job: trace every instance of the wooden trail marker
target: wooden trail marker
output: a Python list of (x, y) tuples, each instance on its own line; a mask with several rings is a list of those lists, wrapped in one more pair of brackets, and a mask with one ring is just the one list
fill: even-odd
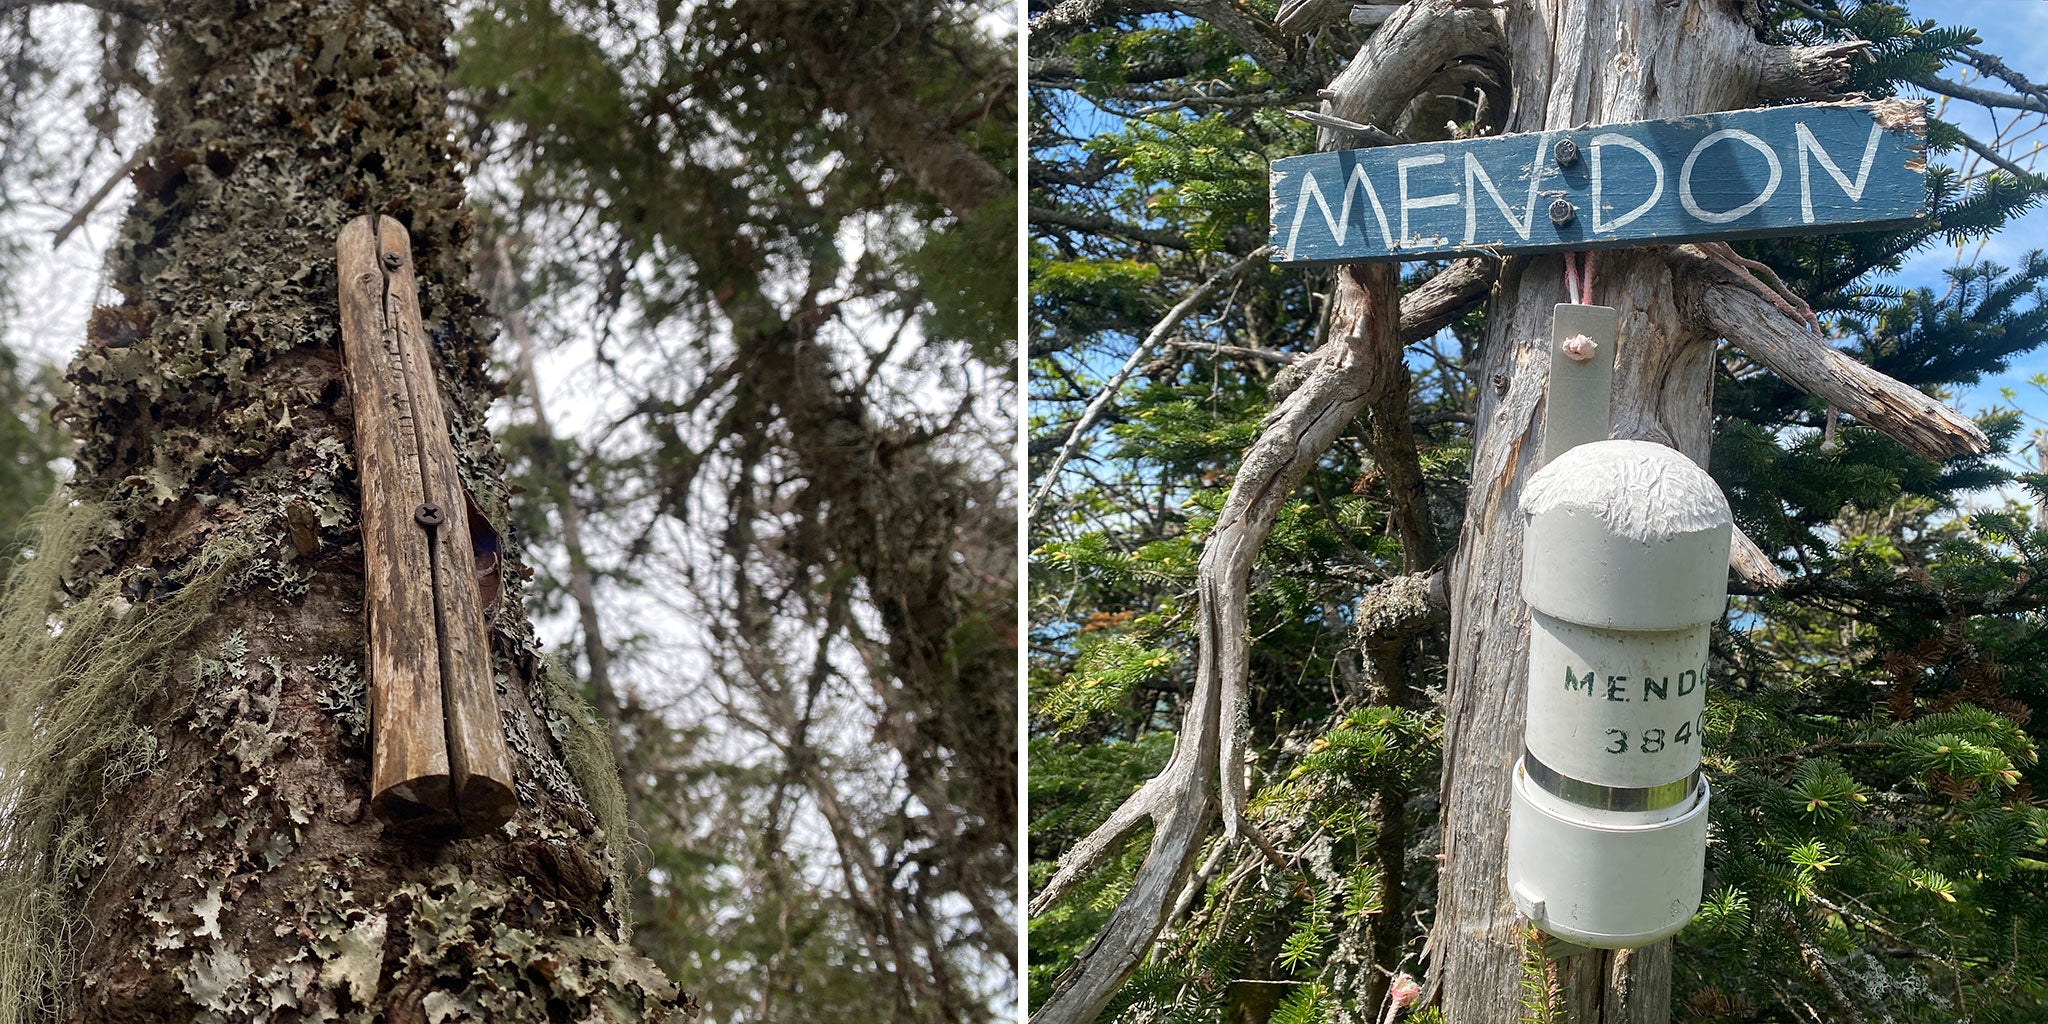
[(347, 223), (337, 241), (344, 371), (354, 407), (357, 462), (363, 500), (362, 518), (370, 656), (369, 687), (373, 807), (387, 822), (425, 829), (455, 829), (474, 835), (495, 829), (513, 814), (517, 801), (497, 705), (477, 568), (496, 569), (496, 539), (476, 513), (460, 480), (446, 417), (422, 330), (407, 230), (392, 218), (363, 216)]
[(1926, 213), (1924, 122), (1906, 104), (1885, 102), (1787, 106), (1556, 131), (1323, 153), (1280, 159), (1271, 164), (1271, 236), (1275, 264), (1308, 265), (1415, 259), (1487, 252), (1499, 254), (1575, 251), (1649, 244), (1877, 229), (1911, 223)]

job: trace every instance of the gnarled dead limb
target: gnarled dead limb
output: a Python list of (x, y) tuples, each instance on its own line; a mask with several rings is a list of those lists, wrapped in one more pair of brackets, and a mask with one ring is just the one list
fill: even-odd
[(1274, 19), (1275, 30), (1288, 35), (1306, 35), (1324, 27), (1345, 21), (1352, 7), (1352, 0), (1280, 0)]
[(1239, 691), (1229, 707), (1240, 709), (1247, 671), (1246, 610), (1251, 569), (1279, 511), (1304, 476), (1369, 401), (1366, 381), (1388, 377), (1368, 364), (1401, 361), (1400, 334), (1371, 325), (1421, 323), (1448, 317), (1483, 296), (1492, 275), (1459, 264), (1444, 272), (1454, 281), (1439, 288), (1434, 280), (1410, 293), (1397, 319), (1390, 308), (1394, 286), (1393, 266), (1383, 264), (1369, 273), (1362, 331), (1339, 334), (1294, 366), (1310, 366), (1306, 376), (1269, 415), (1243, 461), (1215, 528), (1204, 545), (1197, 585), (1201, 609), (1196, 683), (1168, 764), (1093, 831), (1067, 851), (1054, 874), (1032, 900), (1028, 911), (1036, 916), (1058, 902), (1148, 820), (1155, 826), (1152, 842), (1129, 891), (1100, 932), (1059, 981), (1052, 996), (1032, 1017), (1033, 1024), (1081, 1024), (1091, 1021), (1140, 962), (1163, 925), (1202, 845), (1222, 774), (1243, 775), (1221, 758), (1225, 690)]
[(1302, 74), (1299, 67), (1261, 21), (1250, 16), (1233, 0), (1170, 0), (1170, 6), (1184, 14), (1204, 20), (1223, 33), (1260, 67), (1282, 82), (1293, 82)]
[[(1050, 999), (1033, 1017), (1034, 1024), (1082, 1024), (1093, 1019), (1143, 958), (1186, 877), (1207, 827), (1218, 773), (1242, 787), (1241, 763), (1220, 759), (1222, 738), (1235, 730), (1221, 727), (1220, 718), (1242, 713), (1248, 654), (1247, 609), (1251, 569), (1278, 513), (1305, 474), (1365, 404), (1366, 365), (1377, 359), (1400, 360), (1398, 345), (1391, 353), (1367, 351), (1367, 337), (1354, 334), (1332, 340), (1309, 378), (1270, 415), (1246, 455), (1199, 562), (1197, 588), (1201, 611), (1198, 666), (1193, 694), (1167, 766), (1070, 851), (1030, 906), (1033, 914), (1044, 912), (1147, 818), (1156, 826), (1151, 846), (1127, 894), (1098, 935), (1058, 983)], [(1390, 323), (1381, 336), (1391, 338), (1393, 269), (1381, 267), (1386, 301), (1377, 317)]]
[[(1503, 44), (1499, 11), (1455, 5), (1449, 0), (1416, 0), (1395, 12), (1369, 39), (1323, 94), (1327, 97), (1322, 113), (1348, 122), (1390, 126), (1415, 95), (1417, 87), (1435, 77), (1440, 70), (1461, 60), (1495, 57)], [(1362, 143), (1343, 130), (1324, 126), (1318, 133), (1319, 150), (1356, 148)]]
[(1455, 261), (1402, 299), (1399, 329), (1400, 340), (1404, 345), (1426, 338), (1447, 326), (1460, 314), (1487, 295), (1498, 277), (1500, 265), (1494, 258), (1466, 257)]
[[(1284, 422), (1285, 411), (1316, 383), (1313, 376), (1270, 417), (1258, 443), (1249, 451), (1224, 510), (1226, 519), (1242, 497), (1247, 516), (1261, 516), (1248, 543), (1231, 538), (1244, 549), (1232, 555), (1233, 586), (1225, 595), (1241, 620), (1251, 566), (1279, 508), (1315, 461), (1362, 406), (1372, 410), (1368, 444), (1387, 481), (1391, 504), (1405, 551), (1405, 571), (1416, 572), (1435, 554), (1426, 519), (1426, 503), (1420, 500), (1421, 475), (1407, 410), (1409, 380), (1398, 335), (1397, 268), (1390, 264), (1362, 264), (1339, 267), (1331, 304), (1331, 338), (1344, 344), (1339, 348), (1325, 347), (1325, 360), (1315, 373), (1341, 372), (1344, 394), (1357, 396), (1341, 418), (1329, 415), (1309, 425), (1316, 433), (1276, 438), (1280, 445), (1267, 445), (1274, 424)], [(1233, 841), (1252, 829), (1245, 821), (1248, 783), (1244, 769), (1249, 732), (1249, 699), (1242, 636), (1231, 635), (1236, 646), (1222, 662), (1221, 809), (1226, 836)], [(1204, 568), (1224, 533), (1221, 519), (1216, 534), (1204, 548)], [(1304, 446), (1316, 436), (1322, 439), (1309, 451)], [(1246, 489), (1247, 478), (1258, 482)]]
[(1730, 557), (1731, 567), (1740, 579), (1749, 585), (1751, 592), (1776, 591), (1787, 582), (1784, 575), (1754, 541), (1738, 526), (1733, 530)]
[(1673, 248), (1668, 258), (1690, 287), (1690, 310), (1731, 343), (1805, 393), (1824, 400), (1917, 453), (1936, 460), (1989, 453), (1991, 446), (1985, 434), (1972, 421), (1919, 391), (1862, 364), (1806, 331), (1748, 286), (1686, 245)]

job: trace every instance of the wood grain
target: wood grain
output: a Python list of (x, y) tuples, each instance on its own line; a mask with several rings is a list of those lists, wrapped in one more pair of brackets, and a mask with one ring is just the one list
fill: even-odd
[[(1891, 102), (1788, 106), (1307, 155), (1276, 160), (1270, 168), (1272, 261), (1290, 266), (1485, 253), (1503, 254), (1591, 250), (1670, 242), (1868, 230), (1913, 222), (1925, 213), (1925, 123), (1916, 109)], [(1579, 153), (1568, 165), (1555, 157), (1557, 145), (1568, 140)], [(1574, 212), (1560, 225), (1548, 213), (1560, 199)]]
[[(1510, 259), (1488, 311), (1480, 379), (1504, 381), (1504, 393), (1482, 388), (1465, 523), (1452, 565), (1452, 612), (1444, 731), (1443, 854), (1429, 954), (1429, 981), (1450, 1024), (1488, 1024), (1519, 1019), (1520, 955), (1525, 927), (1504, 886), (1504, 828), (1510, 773), (1524, 729), (1528, 610), (1521, 598), (1522, 524), (1516, 509), (1522, 487), (1537, 463), (1551, 319), (1565, 293), (1561, 259)], [(1670, 118), (1755, 104), (1756, 37), (1730, 4), (1643, 4), (1632, 0), (1517, 0), (1502, 12), (1513, 95), (1522, 98), (1505, 129), (1525, 133), (1583, 125)], [(1674, 271), (1656, 250), (1597, 254), (1596, 304), (1612, 306), (1622, 315), (1612, 394), (1613, 436), (1658, 441), (1704, 465), (1711, 442), (1714, 339), (1682, 303)], [(1632, 952), (1587, 952), (1560, 963), (1565, 999), (1579, 1024), (1656, 1024), (1670, 1019), (1670, 946), (1663, 943)], [(1786, 167), (1797, 202), (1797, 167)]]
[(442, 401), (422, 329), (408, 234), (393, 218), (352, 219), (336, 240), (345, 372), (355, 412), (358, 471), (362, 492), (367, 614), (369, 629), (373, 807), (388, 822), (418, 828), (454, 828), (473, 834), (497, 828), (517, 807), (499, 714), (478, 584), (467, 494), (461, 485)]

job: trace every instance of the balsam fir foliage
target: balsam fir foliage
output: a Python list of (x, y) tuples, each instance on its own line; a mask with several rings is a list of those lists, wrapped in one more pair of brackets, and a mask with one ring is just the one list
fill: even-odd
[[(2010, 407), (1971, 410), (1999, 451), (1937, 464), (1830, 410), (1724, 346), (1717, 373), (1712, 465), (1740, 524), (1791, 578), (1777, 593), (1739, 593), (1714, 638), (1704, 766), (1716, 789), (1703, 909), (1675, 946), (1674, 1020), (2038, 1020), (2048, 1001), (2048, 852), (2034, 722), (2048, 700), (2043, 483), (2015, 467), (2025, 417)], [(1433, 902), (1441, 627), (1392, 641), (1399, 679), (1355, 624), (1404, 565), (1362, 424), (1342, 436), (1291, 497), (1254, 569), (1250, 601), (1253, 819), (1286, 863), (1212, 835), (1157, 944), (1100, 1020), (1379, 1021), (1372, 977), (1417, 968)], [(1147, 357), (1061, 473), (1032, 526), (1032, 883), (1163, 760), (1194, 679), (1194, 564), (1245, 447), (1321, 336), (1328, 272), (1254, 270), (1192, 314)], [(1167, 309), (1264, 239), (1263, 164), (1314, 147), (1312, 131), (1281, 113), (1315, 103), (1206, 22), (1106, 9), (1033, 32), (1031, 458), (1042, 473), (1085, 406)], [(1947, 399), (2039, 351), (2048, 334), (2043, 257), (1958, 263), (1939, 288), (1904, 288), (1892, 277), (1913, 254), (1977, 242), (2041, 202), (2043, 182), (1999, 172), (1966, 174), (1962, 131), (1937, 118), (1930, 135), (1932, 218), (1909, 230), (1740, 242), (1810, 301), (1838, 348), (1907, 383)], [(1770, 4), (1759, 38), (1787, 46), (1866, 38), (1875, 60), (1854, 65), (1852, 88), (1873, 96), (1925, 97), (1915, 79), (1968, 72), (1985, 41), (1969, 28), (1928, 24), (1897, 4)], [(1460, 527), (1476, 397), (1480, 311), (1410, 346), (1411, 409), (1435, 538), (1447, 548)], [(1037, 1003), (1086, 946), (1143, 856), (1143, 832), (1072, 896), (1033, 919), (1031, 989)], [(1408, 808), (1402, 878), (1382, 878), (1368, 804), (1391, 786)], [(1337, 22), (1300, 41), (1272, 32), (1270, 4), (1252, 19), (1298, 63), (1355, 53), (1360, 28)], [(1374, 963), (1361, 935), (1391, 894), (1403, 897), (1399, 961)], [(1533, 946), (1527, 1019), (1558, 1019), (1554, 975)], [(1442, 268), (1407, 267), (1404, 290)]]

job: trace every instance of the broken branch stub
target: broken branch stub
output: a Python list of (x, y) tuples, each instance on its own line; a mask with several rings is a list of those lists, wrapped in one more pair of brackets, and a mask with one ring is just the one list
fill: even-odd
[(368, 620), (372, 803), (381, 819), (407, 828), (475, 834), (495, 829), (511, 816), (517, 803), (495, 692), (476, 565), (479, 539), (493, 544), (495, 537), (473, 536), (473, 504), (460, 481), (442, 400), (424, 339), (406, 228), (389, 217), (351, 219), (337, 240), (344, 373), (353, 403), (365, 566), (365, 605)]
[(1937, 461), (1989, 453), (1991, 441), (1973, 421), (1912, 387), (1863, 364), (1780, 312), (1771, 302), (1687, 245), (1672, 248), (1666, 257), (1674, 268), (1685, 272), (1692, 287), (1690, 310), (1730, 343), (1804, 393), (1823, 400), (1920, 455)]

